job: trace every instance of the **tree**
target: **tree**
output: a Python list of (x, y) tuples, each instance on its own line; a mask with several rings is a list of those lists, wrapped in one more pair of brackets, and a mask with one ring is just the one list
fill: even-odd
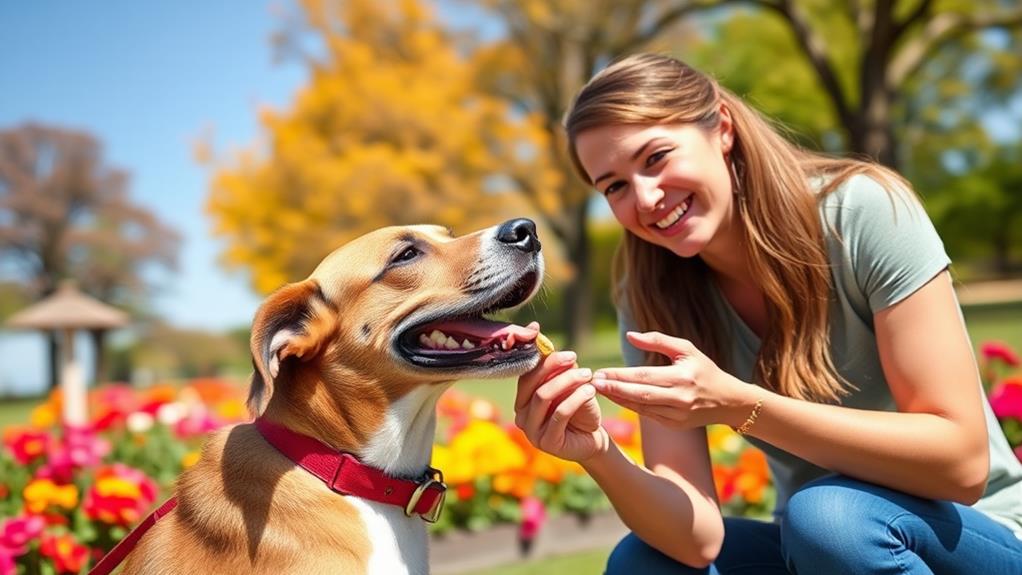
[(268, 141), (264, 151), (248, 150), (215, 168), (208, 203), (216, 233), (228, 240), (224, 258), (228, 266), (249, 269), (255, 289), (264, 293), (308, 273), (328, 252), (352, 238), (382, 225), (422, 223), (444, 224), (459, 232), (492, 224), (518, 210), (504, 165), (528, 157), (534, 169), (526, 178), (536, 187), (560, 177), (535, 150), (546, 148), (534, 115), (513, 112), (505, 102), (477, 89), (475, 60), (463, 51), (423, 5), (413, 0), (391, 3), (362, 0), (323, 2), (302, 2), (300, 20), (280, 36), (284, 46), (304, 60), (311, 70), (309, 82), (286, 111), (263, 113), (261, 122)]
[[(991, 236), (962, 225), (969, 214), (989, 213), (989, 206), (1010, 206), (1018, 190), (1007, 171), (990, 168), (1015, 145), (999, 143), (988, 131), (990, 111), (1006, 110), (1022, 90), (1019, 12), (1008, 10), (1009, 5), (989, 2), (958, 6), (951, 4), (878, 3), (875, 7), (852, 4), (845, 10), (824, 10), (817, 3), (805, 2), (787, 7), (789, 16), (771, 17), (761, 9), (738, 10), (706, 29), (706, 42), (688, 56), (699, 67), (713, 71), (725, 85), (752, 101), (757, 107), (795, 129), (795, 136), (808, 145), (837, 153), (850, 152), (877, 157), (905, 174), (923, 196), (948, 246), (959, 254), (982, 258), (992, 250)], [(876, 109), (885, 110), (871, 141), (884, 142), (881, 148), (869, 148), (862, 137)], [(878, 48), (871, 43), (892, 41), (889, 32), (869, 32), (872, 20), (880, 30), (901, 30), (894, 47)], [(828, 38), (816, 53), (817, 62), (805, 57), (808, 38)], [(1003, 274), (1009, 268), (999, 247), (995, 265)], [(803, 40), (793, 31), (792, 18), (804, 22)], [(877, 84), (876, 66), (885, 69), (886, 84)], [(829, 91), (820, 75), (833, 77)], [(875, 53), (887, 53), (887, 60), (876, 60)], [(878, 97), (885, 102), (870, 113)], [(909, 57), (925, 57), (908, 66)], [(946, 30), (943, 35), (925, 31)], [(881, 96), (867, 95), (880, 89)]]
[[(62, 279), (74, 278), (82, 290), (106, 301), (128, 307), (141, 305), (148, 288), (143, 272), (151, 265), (174, 268), (179, 236), (149, 212), (131, 201), (128, 194), (128, 176), (124, 171), (104, 166), (99, 142), (87, 133), (50, 126), (27, 124), (0, 132), (0, 252), (12, 265), (3, 272), (13, 274), (34, 300), (53, 293)], [(97, 380), (103, 376), (104, 340), (101, 332), (93, 335), (97, 346)], [(50, 334), (50, 387), (56, 386), (56, 339)]]
[[(760, 62), (738, 73), (752, 84), (768, 83), (772, 86), (759, 90), (760, 96), (787, 101), (782, 105), (801, 128), (808, 127), (816, 145), (832, 150), (867, 155), (895, 168), (899, 167), (896, 121), (907, 116), (904, 98), (931, 57), (951, 45), (968, 45), (967, 54), (977, 55), (974, 32), (993, 29), (1018, 29), (1022, 21), (1022, 6), (1008, 1), (958, 2), (876, 0), (872, 2), (847, 1), (838, 6), (828, 0), (605, 1), (576, 0), (552, 4), (538, 0), (476, 0), (499, 17), (507, 29), (507, 40), (493, 47), (490, 85), (521, 108), (541, 114), (551, 147), (548, 152), (566, 174), (571, 171), (558, 123), (571, 98), (583, 82), (611, 59), (636, 50), (662, 48), (670, 40), (672, 49), (685, 55), (696, 50), (694, 40), (701, 30), (680, 27), (695, 14), (714, 17), (703, 24), (723, 23), (724, 34), (708, 37), (710, 72), (719, 61), (730, 62), (743, 58)], [(562, 241), (576, 273), (566, 296), (569, 334), (586, 332), (589, 289), (587, 210), (588, 188), (568, 179), (557, 190), (561, 211), (547, 214), (548, 223)], [(786, 37), (766, 36), (792, 46), (803, 58), (795, 64), (785, 60), (762, 46), (764, 26)], [(549, 191), (520, 186), (529, 198), (541, 197)], [(1015, 44), (997, 52), (997, 59), (1009, 59)], [(741, 8), (753, 8), (754, 19)], [(772, 23), (764, 14), (776, 15)], [(686, 33), (671, 35), (680, 28)]]
[(973, 33), (994, 29), (1008, 30), (1022, 28), (1022, 6), (1015, 2), (988, 0), (970, 2), (921, 0), (913, 1), (877, 0), (873, 2), (847, 2), (839, 9), (824, 0), (754, 0), (748, 3), (779, 16), (791, 33), (796, 44), (812, 70), (845, 137), (844, 150), (864, 154), (894, 168), (899, 168), (898, 142), (895, 134), (899, 106), (903, 106), (913, 80), (930, 59), (946, 46), (968, 41)]

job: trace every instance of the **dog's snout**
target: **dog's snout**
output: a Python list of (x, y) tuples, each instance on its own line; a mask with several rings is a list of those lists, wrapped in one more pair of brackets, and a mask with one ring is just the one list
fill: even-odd
[(496, 238), (502, 243), (528, 253), (534, 253), (540, 251), (541, 245), (537, 235), (535, 223), (531, 220), (526, 218), (520, 218), (506, 221), (498, 228)]

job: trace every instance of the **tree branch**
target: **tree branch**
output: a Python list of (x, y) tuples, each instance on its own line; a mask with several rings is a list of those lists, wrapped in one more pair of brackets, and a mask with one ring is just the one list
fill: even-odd
[(902, 20), (895, 25), (895, 37), (898, 38), (910, 27), (921, 20), (924, 20), (930, 13), (933, 4), (933, 0), (921, 0), (914, 10)]
[(622, 54), (635, 49), (651, 41), (659, 35), (666, 29), (687, 15), (703, 10), (741, 1), (742, 0), (718, 0), (702, 3), (696, 2), (680, 4), (661, 13), (647, 29), (625, 39), (620, 43), (610, 46), (610, 54)]
[(815, 71), (823, 87), (833, 102), (838, 117), (843, 124), (849, 125), (852, 120), (849, 105), (837, 75), (826, 54), (825, 43), (813, 29), (808, 21), (807, 17), (797, 8), (791, 0), (782, 0), (775, 2), (764, 0), (752, 0), (752, 3), (774, 11), (788, 21), (799, 45)]
[(906, 79), (917, 71), (931, 54), (944, 43), (954, 38), (960, 37), (975, 31), (994, 28), (1011, 28), (1022, 26), (1022, 6), (1017, 9), (1002, 13), (978, 14), (968, 17), (959, 13), (944, 13), (938, 14), (928, 21), (918, 37), (905, 44), (903, 48), (891, 62), (888, 70), (887, 79), (888, 86), (895, 87), (901, 85)]

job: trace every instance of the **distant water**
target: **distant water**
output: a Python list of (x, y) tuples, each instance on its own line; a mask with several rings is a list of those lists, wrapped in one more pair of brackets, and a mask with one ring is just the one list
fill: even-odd
[[(47, 345), (45, 336), (40, 332), (22, 332), (0, 331), (0, 397), (35, 395), (45, 393), (47, 386)], [(87, 378), (92, 376), (94, 362), (94, 353), (91, 340), (86, 332), (80, 332), (75, 339), (75, 356), (82, 366)]]

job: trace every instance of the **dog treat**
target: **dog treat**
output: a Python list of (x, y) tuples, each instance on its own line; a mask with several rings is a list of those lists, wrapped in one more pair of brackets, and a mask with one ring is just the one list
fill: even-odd
[(543, 356), (548, 356), (555, 351), (555, 347), (550, 339), (541, 333), (538, 333), (535, 342), (536, 347)]

